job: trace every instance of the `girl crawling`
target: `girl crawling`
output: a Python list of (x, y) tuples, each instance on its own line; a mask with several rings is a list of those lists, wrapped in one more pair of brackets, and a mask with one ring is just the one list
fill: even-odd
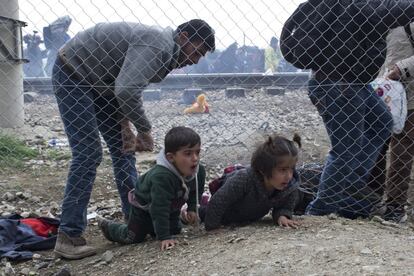
[(237, 170), (226, 178), (224, 183), (211, 198), (206, 207), (204, 221), (206, 230), (212, 230), (218, 228), (222, 225), (237, 223), (245, 223), (259, 220), (271, 210), (273, 219), (278, 226), (296, 228), (300, 224), (292, 219), (293, 212), (298, 199), (299, 177), (295, 169), (296, 164), (298, 160), (298, 152), (301, 145), (301, 140), (299, 136), (295, 134), (292, 141), (282, 136), (271, 136), (263, 143), (257, 147), (252, 156), (250, 167)]

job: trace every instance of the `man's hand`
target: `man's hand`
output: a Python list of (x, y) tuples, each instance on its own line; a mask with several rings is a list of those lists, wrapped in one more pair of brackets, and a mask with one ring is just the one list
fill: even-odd
[(280, 216), (277, 221), (279, 226), (288, 228), (292, 228), (297, 229), (300, 224), (299, 222), (289, 219), (285, 216)]
[(148, 133), (138, 133), (138, 134), (135, 141), (136, 147), (135, 146), (135, 151), (139, 152), (146, 151), (152, 151), (154, 148), (154, 142), (150, 132), (146, 132)]
[(135, 152), (136, 144), (135, 139), (136, 141), (136, 137), (131, 128), (131, 126), (128, 119), (123, 119), (121, 122), (121, 126), (122, 144), (122, 153), (131, 153)]
[(162, 251), (173, 248), (177, 243), (178, 245), (178, 241), (177, 240), (169, 239), (167, 240), (165, 240), (161, 241), (161, 251)]
[(196, 223), (198, 221), (198, 217), (196, 212), (192, 211), (188, 211), (188, 213), (186, 210), (182, 210), (181, 213), (181, 217), (184, 222), (184, 223), (189, 224), (191, 225)]
[(399, 68), (395, 65), (394, 66), (391, 71), (390, 70), (386, 76), (386, 78), (393, 80), (399, 81), (401, 78), (401, 72)]

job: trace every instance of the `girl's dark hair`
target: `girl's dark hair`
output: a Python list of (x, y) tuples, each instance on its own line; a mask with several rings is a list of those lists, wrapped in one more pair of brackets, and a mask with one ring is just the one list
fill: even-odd
[(214, 53), (215, 47), (215, 32), (213, 28), (209, 24), (204, 21), (200, 19), (194, 19), (177, 26), (176, 33), (188, 32), (189, 41), (202, 41), (207, 50)]
[(177, 126), (179, 127), (174, 127), (169, 130), (166, 135), (164, 141), (165, 153), (175, 153), (182, 148), (187, 146), (192, 147), (198, 144), (201, 144), (201, 140), (199, 135), (195, 131), (190, 128), (182, 126)]
[(298, 156), (299, 148), (301, 148), (301, 139), (298, 134), (294, 134), (292, 141), (280, 135), (273, 135), (268, 137), (266, 141), (257, 147), (252, 156), (251, 161), (251, 166), (254, 171), (259, 175), (264, 177), (271, 178), (273, 169), (279, 164), (281, 159), (287, 156), (296, 157)]

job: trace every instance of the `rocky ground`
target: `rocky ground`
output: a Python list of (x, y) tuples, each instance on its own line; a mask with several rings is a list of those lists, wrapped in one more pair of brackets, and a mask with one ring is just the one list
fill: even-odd
[[(149, 241), (139, 245), (121, 246), (106, 241), (98, 230), (94, 216), (98, 214), (115, 219), (120, 219), (120, 206), (107, 153), (98, 173), (88, 212), (91, 216), (86, 234), (87, 239), (100, 250), (96, 256), (77, 261), (68, 261), (54, 258), (51, 251), (37, 252), (32, 260), (20, 263), (10, 263), (4, 260), (0, 264), (0, 275), (70, 275), (114, 275), (356, 275), (414, 275), (414, 235), (411, 223), (396, 225), (380, 221), (356, 220), (352, 221), (335, 217), (297, 217), (303, 224), (297, 229), (283, 229), (274, 226), (268, 218), (255, 224), (239, 228), (226, 228), (213, 233), (207, 233), (201, 229), (185, 228), (179, 239), (179, 247), (160, 253), (157, 242)], [(234, 163), (247, 163), (254, 144), (262, 140), (263, 135), (276, 132), (289, 136), (296, 132), (302, 136), (304, 144), (300, 164), (323, 159), (328, 148), (328, 141), (319, 117), (304, 90), (288, 91), (282, 96), (270, 96), (259, 90), (247, 91), (247, 98), (226, 99), (223, 91), (207, 91), (211, 114), (183, 115), (182, 111), (187, 106), (178, 104), (181, 99), (179, 93), (171, 92), (163, 93), (162, 101), (145, 103), (146, 110), (153, 124), (153, 131), (158, 151), (162, 144), (165, 133), (171, 126), (184, 125), (192, 127), (201, 135), (203, 142), (202, 162), (207, 166), (207, 181), (219, 175), (224, 166)], [(54, 159), (40, 158), (33, 160), (26, 160), (24, 168), (16, 170), (7, 170), (0, 172), (0, 215), (16, 213), (26, 217), (35, 215), (59, 216), (68, 164), (68, 158)], [(51, 145), (64, 153), (69, 152), (54, 99), (51, 95), (41, 95), (32, 102), (25, 104), (26, 118), (24, 127), (13, 132), (39, 151), (46, 151), (52, 138), (57, 138)], [(137, 169), (143, 173), (152, 165), (155, 153), (138, 154)]]
[[(292, 138), (294, 132), (299, 133), (302, 137), (304, 144), (303, 148), (304, 160), (312, 160), (323, 159), (328, 148), (328, 142), (326, 138), (326, 134), (319, 117), (309, 100), (305, 90), (286, 91), (285, 95), (279, 96), (269, 96), (262, 90), (246, 90), (246, 98), (237, 98), (229, 99), (225, 97), (224, 89), (219, 91), (207, 91), (207, 99), (210, 105), (210, 114), (183, 115), (183, 111), (186, 105), (181, 104), (181, 92), (175, 91), (169, 91), (163, 92), (161, 101), (145, 101), (146, 112), (153, 125), (153, 135), (157, 144), (157, 150), (162, 144), (164, 135), (172, 126), (185, 125), (193, 128), (202, 136), (203, 148), (203, 159), (206, 164), (228, 164), (232, 162), (245, 162), (249, 152), (253, 147), (255, 143), (262, 140), (263, 134), (278, 133)], [(25, 127), (17, 130), (18, 134), (31, 144), (43, 144), (55, 137), (65, 146), (65, 136), (54, 98), (50, 95), (44, 95), (25, 105), (26, 117)]]

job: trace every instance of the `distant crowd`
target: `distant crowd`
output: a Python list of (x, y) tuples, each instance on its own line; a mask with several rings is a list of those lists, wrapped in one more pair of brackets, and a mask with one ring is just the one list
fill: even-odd
[[(51, 76), (53, 67), (59, 48), (67, 42), (70, 38), (67, 32), (72, 20), (69, 16), (64, 16), (59, 18), (47, 26), (43, 28), (43, 40), (37, 31), (33, 31), (33, 34), (27, 34), (22, 38), (26, 46), (24, 49), (24, 56), (28, 61), (24, 66), (24, 75), (27, 77), (40, 77)], [(44, 47), (40, 46), (44, 43)]]

